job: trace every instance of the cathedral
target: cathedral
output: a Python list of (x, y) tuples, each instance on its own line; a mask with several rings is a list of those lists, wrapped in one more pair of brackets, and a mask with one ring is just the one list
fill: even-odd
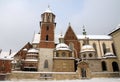
[[(84, 79), (98, 77), (119, 77), (120, 75), (120, 71), (119, 73), (120, 68), (120, 64), (119, 59), (116, 53), (116, 51), (112, 37), (113, 36), (107, 35), (87, 35), (87, 34), (84, 27), (83, 30), (83, 35), (76, 35), (72, 28), (71, 24), (69, 24), (67, 30), (64, 34), (56, 35), (55, 32), (56, 25), (55, 18), (56, 17), (54, 13), (49, 8), (41, 14), (40, 28), (40, 32), (36, 34), (34, 34), (33, 42), (29, 42), (18, 51), (13, 57), (13, 59), (9, 60), (11, 62), (10, 71), (6, 71), (3, 73), (9, 73), (7, 76), (8, 79), (50, 79), (54, 80), (69, 79)], [(0, 69), (0, 72), (5, 71)], [(1, 62), (3, 60), (1, 59), (0, 59)]]

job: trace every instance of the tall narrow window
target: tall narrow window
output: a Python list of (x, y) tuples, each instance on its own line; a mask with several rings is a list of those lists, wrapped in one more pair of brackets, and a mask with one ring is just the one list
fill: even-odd
[(102, 44), (104, 55), (106, 52), (106, 47), (105, 43)]
[(93, 46), (96, 52), (96, 55), (95, 55), (97, 58), (97, 48), (95, 43), (93, 43)]
[(44, 68), (48, 68), (48, 60), (45, 60), (44, 64)]
[(116, 56), (116, 52), (115, 48), (114, 43), (110, 44), (112, 45), (112, 49), (115, 56)]
[(47, 34), (46, 36), (46, 41), (48, 41), (48, 37), (49, 38)]
[(119, 69), (117, 62), (112, 62), (113, 71), (115, 72), (120, 70)]
[(57, 51), (56, 56), (57, 57), (59, 57), (59, 53)]
[(72, 53), (69, 53), (69, 57), (72, 57)]
[(46, 26), (46, 30), (48, 31), (49, 30), (49, 26)]
[(69, 46), (71, 50), (74, 50), (74, 45), (71, 41), (69, 45)]
[(102, 61), (102, 71), (107, 71), (106, 62), (104, 61)]

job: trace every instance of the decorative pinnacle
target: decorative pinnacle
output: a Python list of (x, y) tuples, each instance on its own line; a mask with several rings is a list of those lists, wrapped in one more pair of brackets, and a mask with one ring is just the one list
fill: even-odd
[(48, 9), (50, 9), (50, 5), (48, 5)]
[(83, 35), (86, 35), (87, 34), (85, 28), (84, 24), (83, 26)]

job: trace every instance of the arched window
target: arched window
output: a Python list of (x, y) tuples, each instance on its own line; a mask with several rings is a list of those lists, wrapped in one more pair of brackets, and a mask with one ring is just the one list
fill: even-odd
[(102, 71), (107, 71), (106, 62), (104, 61), (102, 61)]
[(106, 47), (105, 43), (102, 44), (103, 50), (104, 55), (106, 52)]
[(74, 45), (71, 41), (69, 44), (70, 49), (73, 50), (74, 50)]
[(117, 62), (112, 62), (112, 67), (114, 72), (119, 71), (119, 68)]
[(97, 48), (95, 43), (93, 43), (93, 46), (96, 52), (96, 55), (95, 55), (97, 58)]
[(44, 64), (44, 68), (48, 68), (48, 60), (45, 60)]
[(49, 38), (47, 34), (46, 36), (46, 41), (48, 41), (48, 37)]
[(115, 56), (116, 56), (116, 53), (114, 43), (110, 44), (112, 45), (112, 49)]

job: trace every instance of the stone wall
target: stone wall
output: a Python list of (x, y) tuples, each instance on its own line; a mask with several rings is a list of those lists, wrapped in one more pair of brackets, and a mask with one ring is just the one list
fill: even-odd
[[(75, 72), (26, 72), (18, 71), (20, 72), (16, 71), (14, 72), (13, 72), (7, 76), (7, 80), (31, 80), (29, 79), (34, 80), (67, 80), (78, 79), (82, 79), (81, 75), (79, 74), (81, 73)], [(98, 77), (96, 78), (100, 77), (98, 78), (102, 77), (107, 78), (113, 77), (111, 78), (116, 77), (120, 77), (120, 72), (91, 72), (90, 76), (86, 78), (93, 78)]]
[(24, 79), (22, 80), (27, 79), (25, 80), (30, 79), (32, 79), (35, 80), (33, 79), (38, 80), (63, 80), (70, 79), (68, 80), (73, 79), (79, 79), (79, 77), (77, 73), (75, 72), (20, 72), (16, 71), (18, 72), (12, 72), (9, 78), (11, 80), (20, 80)]
[(94, 77), (100, 77), (98, 78), (102, 77), (107, 78), (113, 77), (111, 78), (116, 77), (120, 77), (120, 72), (92, 72), (91, 75), (92, 79)]
[(57, 59), (57, 58), (53, 60), (54, 64), (53, 65), (53, 71), (56, 72), (74, 72), (75, 71), (74, 64), (74, 59)]
[[(117, 30), (110, 34), (112, 36), (115, 47), (117, 58), (118, 56), (119, 64), (120, 62), (120, 29)], [(120, 63), (119, 66), (120, 68)], [(119, 68), (119, 70), (120, 70), (120, 69)]]

